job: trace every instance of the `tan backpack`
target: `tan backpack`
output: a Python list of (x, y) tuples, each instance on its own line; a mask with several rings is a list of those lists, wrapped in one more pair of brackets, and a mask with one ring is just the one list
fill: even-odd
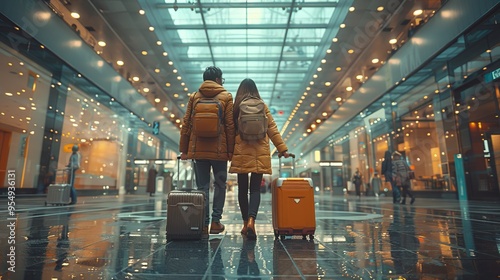
[(261, 139), (265, 137), (267, 133), (268, 124), (268, 120), (266, 114), (266, 107), (264, 102), (258, 98), (250, 97), (243, 100), (240, 104), (239, 108), (240, 110), (238, 120), (238, 131), (241, 139), (246, 140), (256, 140)]

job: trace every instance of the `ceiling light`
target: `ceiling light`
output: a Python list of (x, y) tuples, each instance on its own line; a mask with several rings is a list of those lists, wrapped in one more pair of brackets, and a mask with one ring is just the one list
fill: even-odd
[(72, 12), (71, 15), (73, 18), (77, 19), (81, 18), (80, 17), (79, 13), (75, 12)]
[(315, 103), (311, 103), (310, 106), (311, 107), (315, 107)]
[(322, 97), (322, 93), (317, 93), (317, 97), (320, 98)]
[(162, 45), (162, 42), (161, 41), (157, 41), (156, 43), (158, 46)]
[(175, 114), (171, 113), (170, 116), (172, 118), (176, 117), (175, 116)]
[(336, 37), (335, 36), (332, 40), (332, 42), (338, 42), (338, 38)]
[(174, 72), (172, 73), (177, 73), (179, 71), (176, 69), (171, 70)]
[(9, 92), (6, 92), (5, 95), (9, 96), (13, 96), (13, 94)]
[(150, 91), (149, 88), (145, 87), (144, 89), (143, 87), (143, 92), (148, 93)]
[(347, 52), (350, 54), (353, 54), (354, 52), (354, 50), (353, 49), (349, 49)]
[(394, 39), (390, 39), (389, 42), (391, 44), (396, 44), (397, 43), (397, 39), (393, 38)]
[(313, 77), (315, 79), (319, 76), (316, 74), (314, 74)]
[(351, 86), (347, 86), (346, 89), (348, 91), (352, 91), (353, 89)]
[(329, 54), (333, 51), (331, 49), (327, 49), (326, 53), (327, 52)]
[(322, 69), (323, 68), (319, 67), (317, 69), (318, 72), (322, 71)]
[(304, 114), (308, 115), (309, 113), (309, 111), (304, 111)]
[(168, 111), (168, 107), (164, 106), (166, 107), (163, 107), (163, 111)]
[(145, 56), (149, 53), (148, 52), (144, 50), (140, 53)]
[(342, 70), (342, 68), (340, 67), (336, 67), (336, 71), (338, 71), (338, 72)]
[(179, 96), (178, 92), (177, 94), (176, 92), (173, 96), (176, 98), (180, 97)]
[(149, 31), (153, 32), (155, 29), (153, 26), (150, 26), (149, 29)]
[(340, 23), (340, 28), (345, 28), (346, 26), (343, 22), (341, 25)]
[(169, 54), (167, 52), (163, 52), (163, 56), (167, 56)]
[(183, 77), (179, 76), (178, 75), (177, 80), (182, 80), (182, 78)]
[(413, 14), (414, 16), (418, 16), (422, 14), (423, 12), (423, 10), (422, 9), (418, 9), (414, 11)]
[[(309, 134), (312, 130), (308, 128), (308, 129), (306, 130)], [(304, 136), (306, 136), (305, 134)]]
[(153, 100), (157, 103), (160, 103), (161, 101), (161, 99), (159, 98), (155, 98), (155, 100)]
[(358, 75), (357, 74), (356, 79), (361, 80), (363, 79), (363, 75)]
[(102, 41), (99, 41), (98, 44), (99, 46), (104, 47), (106, 46), (106, 42)]
[(321, 123), (321, 119), (318, 119), (317, 118), (316, 123), (320, 124), (318, 123)]
[(116, 63), (117, 65), (122, 66), (124, 65), (124, 62), (120, 60), (119, 59)]
[(171, 85), (168, 81), (165, 85), (166, 87), (170, 87)]
[(169, 65), (173, 65), (173, 61), (169, 61), (168, 63)]
[(322, 115), (323, 116), (325, 117), (329, 114), (327, 112), (323, 112)]
[(136, 76), (131, 79), (136, 82), (139, 81), (139, 77)]
[(350, 7), (349, 10), (351, 12), (355, 11), (355, 7)]
[(161, 69), (157, 68), (153, 71), (155, 71), (155, 73), (160, 73), (161, 71)]
[(140, 11), (139, 9), (139, 14), (142, 15), (146, 14), (145, 13), (145, 11), (141, 9)]
[(379, 6), (379, 8), (378, 6), (376, 10), (379, 12), (383, 11), (384, 9), (384, 7), (383, 6)]
[(323, 63), (326, 63), (326, 59), (323, 59), (322, 58), (321, 63), (325, 64)]
[(379, 60), (378, 58), (374, 58), (373, 60), (372, 58), (372, 63), (376, 64), (377, 62), (378, 64)]
[(327, 87), (331, 85), (331, 82), (325, 82), (325, 86), (327, 86)]

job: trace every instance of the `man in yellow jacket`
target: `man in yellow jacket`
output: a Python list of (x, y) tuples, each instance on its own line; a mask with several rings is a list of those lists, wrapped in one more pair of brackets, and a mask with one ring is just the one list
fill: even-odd
[[(179, 149), (181, 153), (181, 160), (194, 159), (195, 173), (197, 188), (205, 192), (205, 226), (203, 230), (204, 235), (208, 233), (208, 225), (210, 225), (210, 234), (217, 234), (223, 232), (225, 228), (220, 221), (225, 203), (228, 160), (231, 160), (233, 154), (235, 137), (235, 130), (233, 118), (233, 100), (232, 96), (223, 86), (224, 80), (222, 77), (222, 71), (217, 67), (211, 66), (206, 68), (203, 77), (204, 81), (197, 92), (191, 95), (183, 121), (181, 132)], [(219, 135), (211, 138), (203, 137), (198, 137), (192, 127), (193, 119), (193, 106), (202, 98), (216, 98), (222, 107), (221, 122), (221, 127)], [(209, 200), (210, 177), (211, 169), (214, 176), (214, 194), (212, 212), (211, 216), (212, 220), (211, 225), (210, 223)]]

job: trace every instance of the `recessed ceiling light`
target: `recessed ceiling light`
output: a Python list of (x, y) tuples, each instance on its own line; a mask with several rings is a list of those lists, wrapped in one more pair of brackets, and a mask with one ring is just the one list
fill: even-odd
[(378, 8), (377, 6), (377, 11), (381, 12), (382, 10), (383, 12), (384, 8), (383, 6), (379, 6)]
[(122, 66), (124, 65), (124, 62), (120, 60), (119, 59), (116, 63), (117, 65)]
[(336, 37), (335, 36), (332, 40), (332, 42), (338, 42), (338, 38)]
[(328, 54), (332, 52), (332, 50), (331, 49), (327, 49), (327, 51), (326, 51)]
[(143, 92), (148, 93), (150, 91), (149, 88), (145, 87), (144, 89), (143, 87)]
[(355, 6), (354, 8), (353, 6), (349, 8), (350, 13), (351, 12), (355, 11)]
[(345, 28), (346, 26), (343, 22), (341, 25), (340, 23), (340, 28)]
[(331, 82), (325, 82), (325, 86), (327, 86), (327, 87), (331, 85)]
[(418, 16), (422, 14), (423, 12), (423, 10), (422, 9), (418, 9), (414, 11), (413, 14), (414, 16)]
[(149, 32), (150, 30), (151, 32), (155, 30), (156, 29), (152, 26), (150, 26), (149, 28)]
[(356, 79), (361, 80), (363, 79), (363, 75), (358, 75), (357, 74)]
[(156, 43), (158, 46), (162, 45), (162, 42), (161, 41), (157, 41)]
[(379, 59), (378, 58), (374, 58), (373, 60), (372, 58), (372, 63), (378, 63), (379, 61)]
[(106, 42), (102, 41), (99, 41), (98, 44), (99, 46), (104, 47), (106, 46)]
[(342, 70), (342, 68), (340, 67), (336, 67), (336, 71), (338, 71), (338, 72)]
[(144, 50), (140, 53), (145, 56), (149, 53), (148, 52)]
[(157, 103), (160, 103), (161, 101), (161, 99), (159, 98), (155, 98), (155, 100), (153, 100)]
[(77, 19), (81, 18), (80, 17), (79, 13), (75, 12), (71, 12), (71, 14), (70, 14), (73, 18)]
[(136, 82), (139, 81), (139, 77), (135, 76), (131, 79)]
[(389, 42), (391, 44), (396, 44), (397, 43), (397, 39), (393, 38), (394, 39), (390, 39)]
[(169, 54), (167, 52), (163, 52), (163, 56), (167, 56)]
[(322, 58), (321, 63), (325, 64), (323, 63), (326, 63), (326, 59), (323, 59)]
[(140, 11), (139, 9), (139, 14), (142, 15), (146, 14), (145, 13), (145, 11), (141, 9)]
[(353, 49), (349, 49), (348, 52), (349, 54), (353, 54), (354, 52), (354, 50)]
[(347, 86), (346, 89), (348, 91), (352, 91), (353, 89), (351, 86)]

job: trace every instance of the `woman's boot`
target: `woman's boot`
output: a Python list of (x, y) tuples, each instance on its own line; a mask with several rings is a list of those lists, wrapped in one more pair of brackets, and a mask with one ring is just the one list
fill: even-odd
[(244, 219), (244, 225), (241, 231), (241, 234), (246, 235), (247, 233), (247, 229), (248, 221), (245, 221)]
[(250, 216), (247, 225), (247, 238), (250, 239), (256, 239), (255, 224), (255, 218)]

